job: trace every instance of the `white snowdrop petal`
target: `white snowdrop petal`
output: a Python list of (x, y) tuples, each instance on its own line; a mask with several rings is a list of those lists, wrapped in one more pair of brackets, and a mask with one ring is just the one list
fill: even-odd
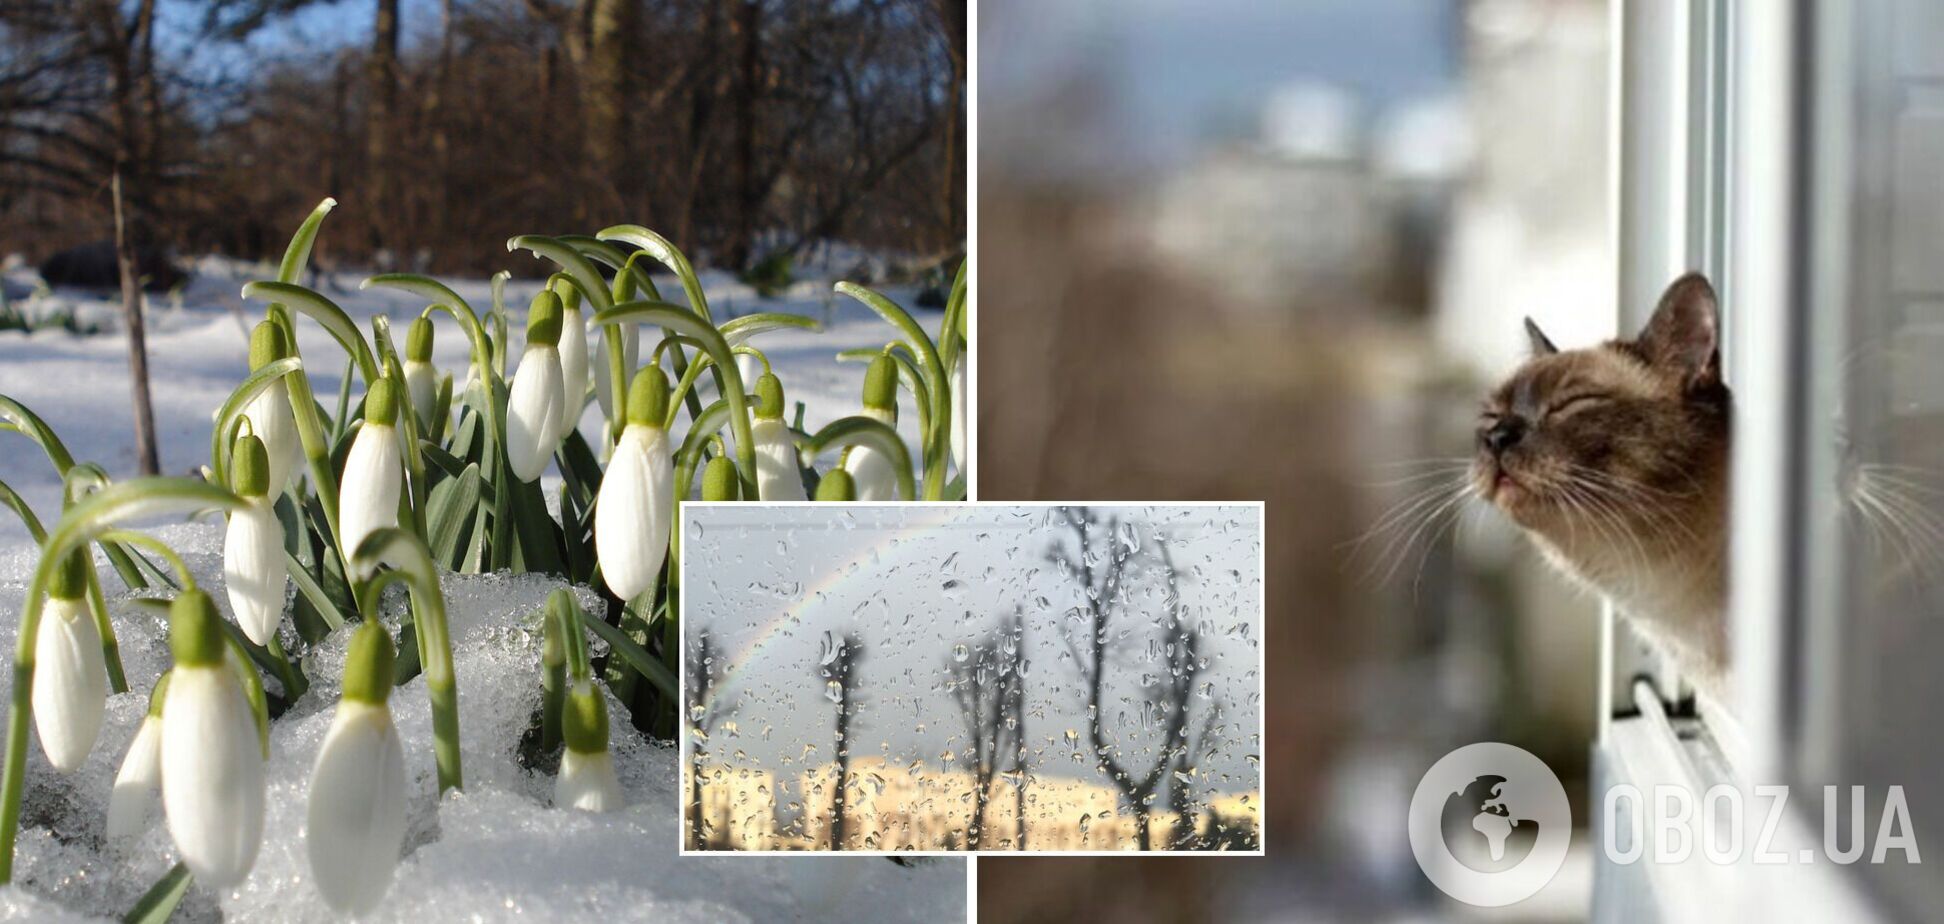
[(310, 865), (320, 896), (336, 911), (354, 916), (376, 908), (392, 884), (409, 821), (407, 783), (401, 739), (386, 707), (352, 700), (341, 701), (313, 766), (307, 808), (307, 846)]
[(671, 450), (664, 431), (634, 423), (624, 430), (603, 476), (595, 509), (594, 542), (603, 577), (610, 589), (621, 599), (629, 600), (653, 587), (664, 561), (671, 524), (673, 497), (673, 474)]
[(589, 754), (566, 748), (563, 752), (562, 761), (556, 783), (555, 806), (599, 813), (625, 809), (625, 801), (611, 756), (607, 751)]
[(243, 415), (250, 423), (250, 431), (264, 443), (269, 464), (268, 497), (277, 497), (283, 493), (302, 461), (302, 449), (284, 380), (280, 379), (268, 386), (246, 404)]
[[(869, 445), (857, 445), (849, 450), (844, 468), (853, 478), (857, 501), (886, 501), (897, 500), (895, 466), (890, 457)], [(894, 419), (885, 411), (867, 408), (861, 414), (894, 426)]]
[(32, 712), (42, 747), (51, 764), (61, 772), (71, 772), (85, 761), (100, 730), (109, 690), (100, 633), (84, 601), (50, 598), (43, 610), (35, 641), (35, 668), (31, 690)]
[(224, 543), (224, 573), (226, 592), (237, 623), (252, 642), (264, 646), (276, 632), (284, 609), (287, 575), (282, 528), (267, 498), (232, 512)]
[(260, 848), (265, 804), (265, 772), (253, 713), (236, 677), (225, 668), (181, 666), (176, 669), (166, 693), (161, 739), (162, 798), (168, 830), (183, 859), (200, 884), (217, 889), (229, 888), (247, 876)]
[(437, 394), (437, 370), (430, 362), (407, 360), (403, 365), (403, 375), (410, 402), (421, 426), (430, 428), (436, 410)]
[(506, 443), (509, 463), (516, 477), (525, 482), (535, 481), (546, 468), (559, 434), (563, 405), (561, 371), (557, 349), (538, 344), (526, 350), (515, 373), (508, 398)]
[(751, 428), (755, 454), (757, 483), (759, 499), (763, 501), (803, 501), (808, 499), (803, 484), (797, 460), (797, 449), (793, 435), (781, 420), (757, 418)]
[(112, 788), (107, 816), (106, 833), (109, 840), (114, 841), (129, 838), (145, 830), (159, 802), (161, 721), (157, 716), (145, 716), (124, 758)]
[(579, 422), (588, 385), (589, 365), (588, 347), (585, 329), (580, 319), (580, 310), (572, 310), (565, 313), (560, 339), (557, 348), (562, 375), (563, 410), (556, 442), (563, 440), (575, 430)]
[(354, 553), (363, 540), (378, 529), (396, 526), (398, 505), (402, 484), (402, 466), (394, 427), (367, 422), (358, 434), (347, 458), (340, 488), (339, 519), (346, 550)]
[(950, 432), (950, 447), (953, 460), (959, 472), (964, 473), (966, 469), (967, 420), (966, 415), (966, 364), (962, 354), (954, 363), (950, 378), (950, 409), (952, 416), (952, 426)]

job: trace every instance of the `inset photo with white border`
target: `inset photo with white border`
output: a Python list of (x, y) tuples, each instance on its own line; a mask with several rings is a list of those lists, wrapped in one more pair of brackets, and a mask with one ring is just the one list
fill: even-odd
[(682, 510), (683, 853), (774, 852), (915, 854), (980, 853), (1263, 853), (1263, 507), (1260, 503), (993, 504), (684, 504)]

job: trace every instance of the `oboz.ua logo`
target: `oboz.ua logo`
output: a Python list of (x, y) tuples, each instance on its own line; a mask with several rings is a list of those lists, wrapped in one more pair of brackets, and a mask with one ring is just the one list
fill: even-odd
[(1571, 813), (1563, 785), (1543, 762), (1520, 747), (1488, 741), (1453, 750), (1433, 765), (1421, 780), (1412, 798), (1408, 819), (1410, 843), (1418, 864), (1435, 886), (1457, 900), (1477, 906), (1496, 907), (1519, 902), (1537, 893), (1557, 874), (1567, 854), (1571, 835)]

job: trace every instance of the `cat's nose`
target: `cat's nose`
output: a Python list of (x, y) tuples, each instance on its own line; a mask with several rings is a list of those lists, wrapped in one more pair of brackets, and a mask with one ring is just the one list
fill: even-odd
[(1515, 416), (1507, 416), (1499, 419), (1490, 426), (1480, 431), (1480, 443), (1493, 454), (1501, 454), (1518, 443), (1526, 433), (1526, 424), (1523, 419)]

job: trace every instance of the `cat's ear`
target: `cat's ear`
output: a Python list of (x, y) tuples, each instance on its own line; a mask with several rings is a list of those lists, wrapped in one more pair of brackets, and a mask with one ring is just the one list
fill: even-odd
[(1674, 281), (1664, 293), (1653, 315), (1635, 342), (1637, 349), (1652, 365), (1677, 372), (1688, 386), (1715, 384), (1720, 381), (1718, 305), (1715, 290), (1705, 276), (1691, 272)]
[(1535, 357), (1549, 356), (1557, 353), (1558, 349), (1529, 316), (1524, 319), (1525, 330), (1528, 336), (1532, 352)]

